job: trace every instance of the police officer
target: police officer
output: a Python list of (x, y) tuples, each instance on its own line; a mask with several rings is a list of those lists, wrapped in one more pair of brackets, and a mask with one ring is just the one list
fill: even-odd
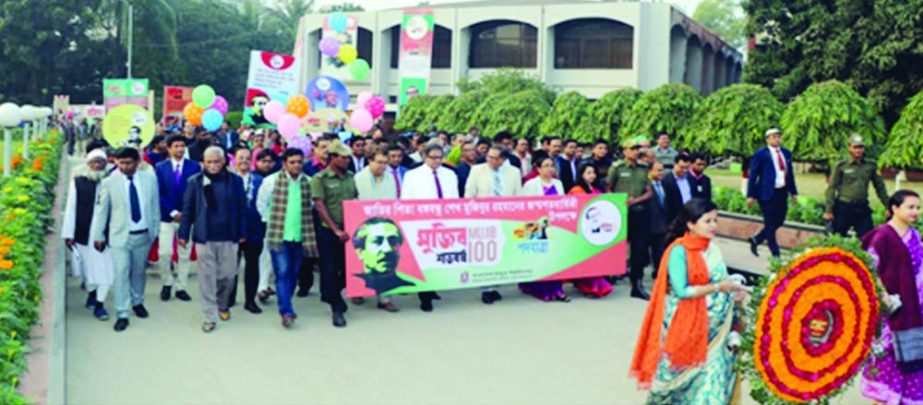
[(839, 161), (834, 167), (832, 177), (826, 191), (826, 211), (822, 217), (827, 221), (832, 220), (833, 231), (845, 237), (850, 229), (854, 227), (857, 237), (861, 237), (873, 228), (868, 197), (868, 188), (870, 181), (874, 186), (877, 196), (882, 203), (887, 207), (888, 195), (885, 184), (881, 177), (875, 162), (864, 158), (865, 146), (863, 138), (859, 134), (854, 134), (849, 138), (848, 147), (850, 158)]
[(626, 193), (628, 197), (628, 236), (630, 247), (630, 279), (632, 284), (631, 297), (647, 300), (649, 296), (642, 286), (643, 270), (647, 263), (647, 256), (646, 250), (647, 242), (648, 214), (645, 203), (652, 198), (653, 194), (650, 181), (648, 177), (648, 167), (639, 163), (640, 153), (644, 137), (635, 137), (622, 142), (624, 159), (615, 163), (609, 171), (607, 182), (610, 192), (619, 193)]

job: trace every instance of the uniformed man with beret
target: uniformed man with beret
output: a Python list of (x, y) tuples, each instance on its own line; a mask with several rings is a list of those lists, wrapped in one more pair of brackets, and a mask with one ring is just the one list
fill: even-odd
[(630, 279), (632, 283), (631, 297), (647, 300), (649, 296), (642, 286), (643, 271), (647, 263), (647, 255), (645, 251), (648, 225), (647, 218), (646, 201), (652, 198), (653, 194), (650, 181), (648, 177), (648, 167), (639, 163), (639, 155), (644, 137), (634, 137), (623, 142), (624, 159), (615, 163), (609, 171), (607, 182), (609, 191), (616, 193), (626, 193), (628, 197), (628, 236), (630, 248)]
[(857, 237), (861, 237), (873, 228), (868, 196), (869, 183), (873, 183), (877, 196), (885, 207), (889, 198), (886, 187), (875, 162), (864, 158), (865, 144), (861, 135), (853, 134), (848, 141), (849, 158), (840, 161), (834, 166), (831, 179), (826, 192), (826, 210), (822, 217), (828, 221), (833, 220), (832, 227), (834, 232), (845, 237), (850, 228), (854, 228)]

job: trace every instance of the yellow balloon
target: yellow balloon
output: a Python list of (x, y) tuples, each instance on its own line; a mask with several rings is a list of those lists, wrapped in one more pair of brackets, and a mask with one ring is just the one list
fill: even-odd
[(338, 53), (338, 56), (341, 61), (346, 64), (349, 64), (356, 60), (358, 56), (357, 50), (354, 45), (347, 44), (341, 46)]

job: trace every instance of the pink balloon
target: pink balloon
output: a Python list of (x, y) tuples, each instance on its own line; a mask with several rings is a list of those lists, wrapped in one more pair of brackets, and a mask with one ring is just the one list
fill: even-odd
[(332, 57), (336, 57), (338, 54), (341, 45), (339, 41), (336, 37), (332, 36), (328, 36), (321, 39), (318, 46), (320, 50), (325, 56)]
[(221, 113), (222, 116), (226, 115), (228, 111), (228, 104), (225, 98), (219, 95), (215, 97), (215, 101), (213, 103), (209, 108), (217, 110)]
[(302, 150), (305, 156), (308, 156), (311, 152), (313, 147), (311, 139), (305, 136), (297, 136), (289, 140), (288, 146), (293, 148), (297, 148)]
[(295, 115), (290, 113), (284, 113), (277, 123), (277, 128), (280, 134), (288, 139), (291, 139), (297, 136), (302, 123), (301, 119)]
[(268, 102), (264, 108), (264, 117), (271, 123), (278, 124), (282, 116), (286, 114), (286, 109), (284, 105), (280, 102), (276, 100), (271, 100), (273, 101)]
[(361, 107), (365, 106), (368, 101), (369, 100), (374, 96), (373, 93), (367, 91), (363, 91), (358, 94), (356, 102), (356, 105), (361, 108)]
[(350, 123), (353, 129), (357, 130), (361, 132), (367, 132), (372, 128), (373, 124), (373, 119), (371, 114), (367, 111), (363, 109), (357, 109), (351, 114), (350, 119)]
[(365, 109), (370, 113), (372, 117), (376, 119), (380, 117), (384, 114), (385, 108), (385, 103), (382, 97), (374, 96), (364, 104)]

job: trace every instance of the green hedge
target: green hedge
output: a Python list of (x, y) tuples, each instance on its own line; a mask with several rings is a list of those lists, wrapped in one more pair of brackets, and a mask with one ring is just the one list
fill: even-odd
[(905, 168), (910, 167), (916, 168), (923, 167), (923, 90), (912, 98), (902, 111), (900, 117), (891, 130), (884, 152), (881, 156), (880, 164), (889, 167)]
[(623, 140), (635, 136), (644, 135), (652, 138), (656, 134), (663, 131), (673, 134), (680, 133), (690, 122), (702, 98), (694, 88), (685, 84), (668, 83), (661, 86), (643, 95), (632, 107), (619, 131), (619, 139)]
[(559, 135), (565, 138), (575, 139), (580, 142), (592, 142), (596, 136), (590, 131), (589, 124), (591, 120), (589, 113), (591, 105), (590, 101), (580, 93), (572, 91), (560, 95), (554, 102), (551, 111), (543, 121), (540, 127), (541, 134), (554, 135)]
[(54, 223), (51, 214), (55, 196), (50, 190), (54, 190), (61, 159), (61, 137), (53, 129), (46, 138), (30, 142), (30, 150), (34, 159), (17, 164), (11, 177), (0, 177), (0, 254), (0, 357), (0, 404), (22, 404), (26, 402), (17, 392), (20, 377), (26, 370), (27, 341), (31, 327), (39, 318), (38, 308), (42, 293), (39, 281), (42, 271), (46, 231)]
[(769, 90), (761, 86), (750, 84), (735, 84), (723, 88), (706, 97), (697, 109), (690, 124), (675, 138), (677, 143), (693, 150), (718, 155), (730, 154), (743, 157), (752, 155), (755, 151), (765, 145), (764, 134), (767, 129), (779, 126), (780, 119), (786, 107), (775, 98)]
[(592, 103), (590, 108), (589, 115), (588, 130), (596, 137), (604, 139), (615, 143), (618, 139), (618, 132), (633, 105), (638, 101), (644, 92), (631, 88), (625, 88), (606, 93), (603, 97)]

